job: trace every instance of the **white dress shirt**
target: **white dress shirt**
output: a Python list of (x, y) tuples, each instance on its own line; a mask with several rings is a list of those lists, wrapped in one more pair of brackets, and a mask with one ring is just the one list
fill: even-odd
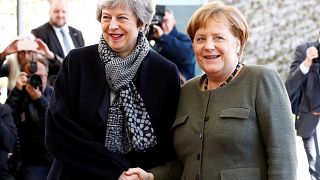
[(65, 33), (67, 40), (71, 48), (72, 49), (76, 48), (75, 47), (71, 38), (69, 31), (68, 25), (66, 25), (60, 28), (53, 26), (53, 28), (59, 40), (61, 46), (63, 50), (65, 56), (69, 53), (65, 51), (67, 50), (66, 49), (64, 45), (63, 38), (62, 33), (61, 35), (61, 30), (63, 29)]

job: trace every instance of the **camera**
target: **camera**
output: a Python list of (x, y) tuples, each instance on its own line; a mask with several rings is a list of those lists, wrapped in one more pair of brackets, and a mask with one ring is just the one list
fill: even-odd
[(28, 78), (28, 83), (35, 88), (39, 87), (40, 85), (40, 88), (42, 84), (42, 80), (40, 76), (34, 73), (38, 72), (37, 71), (37, 62), (35, 61), (31, 61), (30, 64), (29, 70), (31, 74), (30, 75), (29, 80)]
[(38, 47), (38, 45), (34, 40), (28, 39), (21, 39), (17, 41), (17, 50), (20, 51), (36, 51)]
[(161, 27), (162, 26), (163, 18), (165, 15), (165, 13), (166, 7), (162, 5), (156, 5), (156, 12), (152, 19), (149, 29), (149, 31), (147, 35), (146, 35), (148, 40), (152, 40), (153, 38), (154, 28), (153, 30), (153, 25), (156, 25)]

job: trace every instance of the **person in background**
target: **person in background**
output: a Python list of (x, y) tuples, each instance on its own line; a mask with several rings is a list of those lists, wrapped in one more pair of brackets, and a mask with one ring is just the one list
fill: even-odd
[(20, 66), (25, 63), (33, 60), (34, 59), (41, 58), (45, 57), (49, 64), (49, 69), (53, 69), (60, 68), (60, 64), (53, 60), (54, 58), (54, 54), (42, 40), (38, 38), (36, 38), (31, 34), (27, 34), (25, 35), (20, 35), (7, 46), (0, 54), (0, 77), (8, 77), (8, 90), (10, 93), (16, 85), (16, 81), (20, 72)]
[(10, 94), (6, 102), (12, 109), (15, 122), (18, 132), (19, 143), (16, 148), (18, 148), (16, 152), (21, 162), (21, 165), (16, 176), (16, 180), (45, 180), (53, 161), (51, 154), (46, 149), (44, 140), (45, 136), (45, 113), (54, 88), (47, 84), (48, 67), (48, 63), (46, 59), (38, 59), (31, 62), (26, 62), (21, 65), (21, 71), (19, 74), (15, 87)]
[(153, 39), (155, 40), (155, 44), (153, 47), (157, 52), (169, 60), (176, 64), (182, 76), (183, 82), (192, 78), (195, 76), (195, 57), (192, 48), (192, 43), (190, 39), (187, 35), (182, 33), (177, 30), (176, 25), (176, 21), (173, 12), (170, 10), (166, 10), (162, 22), (162, 26), (153, 25)]
[[(147, 169), (151, 169), (174, 159), (175, 155), (170, 129), (175, 117), (180, 89), (179, 71), (175, 65), (151, 49), (145, 34), (155, 12), (155, 2), (151, 0), (140, 1), (134, 0), (99, 0), (97, 7), (97, 20), (101, 23), (102, 33), (99, 43), (91, 46), (72, 50), (63, 62), (61, 69), (57, 77), (52, 98), (46, 116), (46, 144), (55, 159), (47, 180), (78, 179), (111, 180), (119, 178), (121, 174), (129, 168), (138, 166)], [(131, 178), (137, 177), (134, 174)]]
[(72, 27), (67, 24), (68, 18), (68, 4), (67, 0), (50, 0), (50, 8), (49, 13), (50, 17), (50, 21), (32, 30), (31, 33), (35, 35), (35, 37), (42, 39), (48, 46), (50, 50), (54, 53), (54, 62), (61, 64), (55, 68), (50, 68), (49, 73), (49, 77), (50, 77), (48, 81), (50, 85), (53, 85), (56, 74), (57, 75), (64, 57), (66, 56), (71, 49), (76, 48), (82, 47), (85, 45), (83, 37), (81, 31), (76, 29)]
[(319, 74), (320, 70), (319, 47), (319, 39), (315, 42), (309, 42), (299, 45), (296, 49), (294, 55), (294, 60), (291, 65), (289, 75), (286, 81), (286, 86), (289, 96), (293, 102), (296, 97), (297, 107), (292, 107), (298, 110), (297, 114), (298, 118), (297, 135), (301, 137), (303, 142), (309, 165), (309, 170), (312, 180), (320, 180), (320, 156), (319, 151), (320, 127), (319, 123), (320, 113), (320, 81)]
[[(187, 32), (192, 41), (197, 62), (205, 73), (190, 80), (182, 86), (176, 118), (172, 128), (174, 135), (174, 145), (182, 167), (181, 179), (189, 180), (193, 179), (214, 180), (239, 179), (264, 180), (295, 180), (297, 175), (297, 160), (294, 128), (289, 99), (283, 82), (278, 73), (262, 66), (242, 64), (242, 55), (248, 39), (248, 25), (242, 13), (233, 6), (226, 5), (218, 1), (212, 1), (199, 8), (191, 17), (187, 26)], [(134, 168), (124, 173), (128, 175), (138, 175), (146, 173), (139, 168)], [(172, 167), (170, 171), (179, 171)]]
[(8, 158), (8, 154), (14, 146), (16, 142), (17, 131), (14, 122), (11, 109), (8, 105), (2, 104), (0, 104), (0, 179), (3, 180), (14, 180), (14, 178), (9, 172), (9, 170), (7, 164)]

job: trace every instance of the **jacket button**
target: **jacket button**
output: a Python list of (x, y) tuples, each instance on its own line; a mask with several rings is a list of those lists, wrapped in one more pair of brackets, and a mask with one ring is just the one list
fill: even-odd
[(197, 155), (197, 160), (200, 160), (201, 156), (199, 152)]
[(198, 133), (198, 139), (201, 139), (202, 137), (202, 133)]
[(205, 118), (205, 122), (209, 120), (209, 116), (206, 116)]

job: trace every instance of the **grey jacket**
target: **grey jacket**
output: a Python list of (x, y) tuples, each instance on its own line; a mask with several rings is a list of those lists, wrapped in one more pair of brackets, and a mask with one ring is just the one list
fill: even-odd
[(174, 132), (174, 143), (180, 162), (183, 166), (183, 170), (181, 179), (190, 180), (198, 179), (205, 180), (295, 180), (296, 176), (297, 162), (295, 140), (295, 134), (289, 100), (284, 84), (279, 76), (275, 71), (269, 70), (261, 66), (248, 65), (244, 65), (237, 77), (223, 87), (210, 91), (200, 91), (200, 82), (205, 76), (195, 78), (188, 82), (182, 87), (176, 119), (172, 128)]

